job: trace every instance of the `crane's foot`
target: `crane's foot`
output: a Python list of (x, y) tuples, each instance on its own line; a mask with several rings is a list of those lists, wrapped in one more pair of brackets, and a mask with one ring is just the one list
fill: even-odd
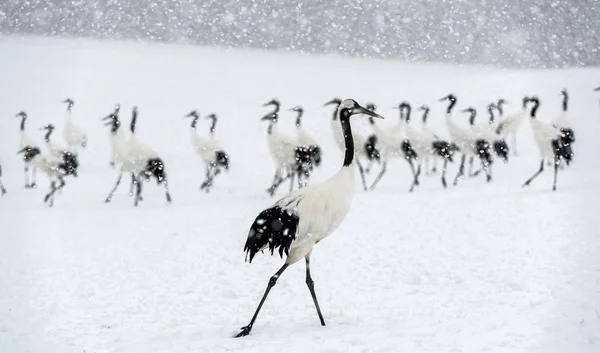
[(251, 326), (244, 326), (246, 327), (242, 327), (241, 331), (234, 337), (236, 338), (243, 337), (249, 335), (250, 332), (252, 328)]
[(492, 176), (490, 175), (486, 175), (486, 182), (488, 183), (492, 181)]
[(169, 204), (172, 202), (172, 199), (170, 194), (166, 194), (166, 199)]
[(444, 188), (447, 188), (447, 183), (445, 178), (440, 179), (442, 180), (442, 184)]
[(0, 190), (1, 194), (1, 196), (4, 196), (7, 192), (5, 188), (1, 188)]

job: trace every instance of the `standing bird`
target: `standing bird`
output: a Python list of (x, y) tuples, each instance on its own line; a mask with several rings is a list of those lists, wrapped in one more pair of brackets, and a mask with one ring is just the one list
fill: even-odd
[(562, 103), (562, 109), (561, 113), (553, 122), (553, 126), (554, 126), (560, 129), (564, 136), (562, 141), (565, 143), (565, 147), (573, 158), (574, 154), (572, 150), (572, 146), (575, 141), (575, 135), (572, 123), (568, 115), (568, 105), (569, 97), (566, 89), (564, 89), (560, 92), (563, 98)]
[[(429, 125), (427, 125), (427, 121), (429, 116), (430, 108), (426, 105), (424, 105), (419, 108), (423, 113), (422, 118), (421, 132), (426, 136), (429, 136), (430, 139), (439, 140), (439, 136), (433, 131)], [(429, 156), (425, 156), (423, 159), (425, 171), (425, 175), (434, 174), (437, 172), (437, 159), (439, 158)], [(432, 165), (430, 169), (430, 167), (430, 161)]]
[(301, 124), (304, 111), (301, 106), (297, 106), (289, 110), (297, 113), (296, 121), (295, 123), (297, 135), (297, 141), (298, 145), (295, 150), (296, 158), (296, 170), (299, 187), (303, 187), (307, 185), (310, 174), (314, 167), (320, 166), (322, 157), (321, 153), (321, 149), (316, 139), (312, 136), (304, 129), (303, 129)]
[[(24, 162), (25, 184), (25, 188), (36, 188), (36, 179), (37, 165), (31, 163), (32, 161), (30, 157), (31, 155), (24, 154), (23, 158)], [(24, 111), (21, 111), (14, 116), (22, 118), (21, 119), (20, 129), (21, 133), (21, 138), (19, 146), (19, 151), (27, 148), (39, 148), (36, 142), (26, 133), (25, 128), (25, 124), (28, 117)], [(31, 182), (30, 184), (29, 171), (31, 168)]]
[(321, 313), (310, 272), (309, 263), (313, 246), (325, 238), (337, 229), (349, 211), (353, 199), (355, 186), (355, 162), (354, 143), (350, 121), (351, 115), (362, 114), (382, 118), (377, 114), (360, 106), (353, 99), (346, 99), (340, 104), (337, 112), (344, 138), (345, 147), (343, 165), (340, 171), (335, 175), (322, 183), (309, 186), (291, 193), (278, 201), (271, 207), (261, 212), (251, 226), (244, 249), (247, 258), (250, 263), (258, 252), (268, 248), (272, 255), (276, 249), (282, 258), (284, 252), (287, 257), (284, 265), (270, 278), (265, 292), (249, 324), (241, 329), (240, 333), (236, 337), (245, 336), (249, 334), (260, 311), (270, 291), (284, 271), (291, 265), (304, 258), (306, 263), (306, 282), (312, 297), (321, 325), (325, 327), (325, 322)]
[(533, 103), (530, 113), (530, 121), (533, 132), (534, 140), (539, 151), (541, 161), (539, 170), (523, 184), (523, 187), (527, 186), (544, 171), (544, 161), (550, 158), (554, 158), (554, 171), (553, 192), (557, 187), (557, 174), (559, 165), (563, 159), (569, 165), (572, 158), (572, 153), (570, 152), (568, 138), (560, 129), (548, 123), (536, 119), (536, 113), (540, 104), (540, 100), (535, 96), (530, 98), (526, 97), (526, 104), (529, 102)]
[(72, 114), (72, 109), (74, 105), (74, 101), (68, 97), (62, 102), (67, 104), (66, 121), (63, 130), (63, 137), (67, 143), (71, 151), (77, 152), (81, 148), (85, 148), (87, 145), (87, 138), (85, 134), (80, 127), (76, 125), (73, 119)]
[(280, 102), (276, 99), (271, 100), (262, 106), (273, 106), (273, 111), (264, 116), (260, 121), (268, 121), (269, 125), (267, 131), (267, 140), (270, 153), (276, 168), (272, 185), (266, 190), (272, 197), (280, 184), (291, 177), (290, 191), (293, 189), (296, 164), (296, 153), (297, 141), (292, 137), (281, 133), (278, 128), (278, 124), (280, 106)]
[(503, 111), (502, 104), (507, 102), (501, 98), (498, 102), (497, 105), (501, 116), (498, 123), (496, 127), (496, 133), (500, 135), (504, 139), (510, 138), (510, 147), (513, 151), (513, 153), (516, 157), (518, 155), (517, 146), (517, 135), (522, 123), (527, 115), (525, 100), (528, 98), (526, 96), (523, 100), (522, 111), (518, 113), (506, 116), (503, 116)]
[[(364, 147), (367, 143), (366, 139), (356, 132), (354, 138), (354, 143), (356, 162), (356, 166), (358, 167), (364, 191), (368, 190), (365, 173), (366, 172), (362, 164), (361, 160), (369, 159), (368, 158)], [(345, 149), (343, 132), (339, 130), (337, 121), (338, 119), (338, 112), (341, 101), (339, 98), (335, 98), (325, 104), (324, 106), (334, 105), (336, 107), (333, 113), (330, 123), (334, 138), (334, 141), (342, 153)]]
[[(377, 146), (378, 142), (377, 134), (373, 133), (366, 138), (365, 148), (365, 154), (367, 158), (368, 163), (365, 169), (365, 173), (369, 173), (372, 167), (373, 162), (381, 163), (381, 154)], [(373, 103), (367, 103), (365, 108), (373, 112), (376, 112), (377, 106)], [(368, 118), (371, 125), (375, 125), (374, 119), (371, 115)]]
[(111, 126), (111, 130), (110, 132), (109, 139), (111, 150), (111, 154), (109, 164), (112, 168), (116, 166), (116, 161), (122, 159), (120, 155), (127, 152), (122, 150), (122, 146), (126, 143), (127, 138), (123, 129), (119, 129), (120, 123), (119, 116), (120, 108), (120, 104), (116, 104), (112, 113), (107, 116), (103, 118), (103, 121), (111, 120), (104, 125), (107, 126)]

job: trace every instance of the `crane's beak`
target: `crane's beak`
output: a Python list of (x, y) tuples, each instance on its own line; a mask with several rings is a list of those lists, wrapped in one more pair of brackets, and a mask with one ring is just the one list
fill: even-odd
[(273, 119), (271, 115), (267, 115), (262, 118), (261, 117), (261, 121), (272, 121)]
[(328, 106), (334, 104), (338, 104), (338, 101), (336, 99), (332, 99), (334, 100), (329, 101), (324, 104), (324, 106)]
[(360, 106), (359, 107), (353, 108), (352, 113), (355, 114), (364, 114), (368, 116), (377, 118), (384, 119), (382, 116), (372, 111), (367, 109)]
[(469, 112), (472, 110), (468, 109), (464, 109), (459, 112)]

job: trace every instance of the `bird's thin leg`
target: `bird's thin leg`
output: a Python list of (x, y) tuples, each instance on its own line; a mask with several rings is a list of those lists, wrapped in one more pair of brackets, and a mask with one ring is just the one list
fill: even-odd
[(210, 186), (212, 182), (212, 177), (211, 173), (212, 165), (208, 165), (206, 168), (206, 170), (205, 177), (206, 177), (205, 181), (201, 184), (200, 189), (201, 190), (205, 189), (206, 193), (210, 192), (209, 191)]
[(437, 157), (433, 157), (432, 160), (432, 166), (433, 164), (431, 171), (432, 175), (433, 174), (437, 173)]
[(292, 175), (290, 175), (290, 192), (292, 192), (293, 191), (296, 173), (295, 173), (293, 170), (293, 169), (288, 172)]
[(25, 183), (25, 188), (30, 188), (29, 181), (29, 167), (26, 163), (24, 167)]
[(36, 188), (36, 179), (37, 167), (33, 166), (32, 171), (32, 181), (30, 185), (31, 188)]
[(482, 163), (482, 167), (481, 167), (484, 171), (486, 175), (486, 182), (488, 182), (488, 183), (492, 181), (492, 164), (486, 165)]
[(425, 170), (425, 175), (427, 176), (431, 174), (430, 165), (430, 157), (425, 157), (423, 161), (423, 165)]
[(310, 274), (310, 265), (309, 267), (310, 262), (309, 258), (310, 254), (305, 257), (306, 263), (306, 283), (309, 289), (311, 295), (320, 320), (322, 326), (325, 326), (325, 322), (319, 306), (317, 298), (314, 287), (314, 282)]
[(542, 173), (544, 169), (544, 161), (542, 157), (542, 160), (540, 164), (540, 169), (529, 179), (523, 184), (523, 187), (531, 185), (529, 184)]
[(0, 190), (1, 196), (4, 196), (7, 192), (0, 179)]
[(421, 171), (421, 162), (419, 161), (418, 163), (417, 170), (414, 176), (413, 181), (409, 190), (409, 192), (411, 192), (413, 191), (415, 186), (418, 185), (418, 179), (420, 175)]
[(382, 166), (381, 170), (379, 174), (374, 181), (370, 188), (371, 190), (375, 190), (374, 189), (386, 171), (387, 162), (385, 160), (382, 164)]
[(171, 204), (172, 200), (169, 190), (168, 185), (168, 181), (166, 177), (165, 176), (164, 181), (166, 195), (166, 199), (169, 204), (170, 202)]
[(417, 172), (414, 165), (413, 160), (412, 158), (408, 158), (407, 160), (411, 168), (411, 171), (413, 175), (415, 185), (420, 185), (418, 178)]
[(366, 191), (368, 190), (366, 182), (365, 171), (358, 159), (356, 159), (356, 163), (360, 173), (361, 179), (363, 186), (364, 191)]
[(454, 180), (453, 185), (456, 186), (460, 177), (464, 176), (464, 172), (466, 160), (466, 154), (463, 154), (461, 158), (461, 164), (460, 164), (458, 172)]
[(276, 284), (277, 280), (289, 265), (286, 263), (269, 279), (268, 285), (262, 298), (249, 324), (241, 329), (241, 332), (234, 337), (241, 337), (245, 336), (249, 334), (256, 319), (272, 287)]
[(512, 144), (514, 152), (514, 156), (518, 156), (517, 147), (517, 140), (516, 131), (511, 134), (511, 136)]
[(554, 165), (554, 172), (553, 187), (553, 191), (556, 191), (557, 187), (557, 177), (558, 169), (561, 163), (560, 157), (556, 156), (555, 158)]
[(474, 176), (473, 168), (474, 162), (474, 158), (472, 155), (469, 159), (469, 163), (468, 174), (469, 177)]
[(441, 179), (443, 187), (445, 188), (447, 187), (446, 176), (447, 167), (448, 163), (448, 159), (444, 159), (442, 170), (442, 174)]
[(52, 207), (53, 205), (53, 196), (56, 190), (56, 186), (55, 181), (51, 181), (50, 186), (50, 191), (45, 195), (44, 199), (44, 203), (49, 202), (49, 207)]
[(120, 183), (122, 176), (122, 171), (120, 171), (116, 182), (113, 188), (106, 199), (105, 200), (106, 203), (110, 202), (113, 196), (113, 195), (117, 188)]
[(131, 180), (129, 192), (129, 196), (133, 196), (134, 192), (134, 188), (136, 181), (134, 173), (131, 173)]
[(142, 188), (141, 175), (138, 175), (136, 178), (136, 191), (135, 195), (134, 206), (137, 207), (139, 202), (142, 198), (141, 194), (142, 192)]

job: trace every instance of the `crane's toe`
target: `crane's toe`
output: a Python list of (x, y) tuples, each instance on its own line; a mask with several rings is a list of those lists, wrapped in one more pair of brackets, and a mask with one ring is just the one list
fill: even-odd
[(246, 327), (242, 327), (241, 331), (234, 337), (236, 338), (243, 337), (249, 335), (251, 328), (251, 326), (244, 326)]

